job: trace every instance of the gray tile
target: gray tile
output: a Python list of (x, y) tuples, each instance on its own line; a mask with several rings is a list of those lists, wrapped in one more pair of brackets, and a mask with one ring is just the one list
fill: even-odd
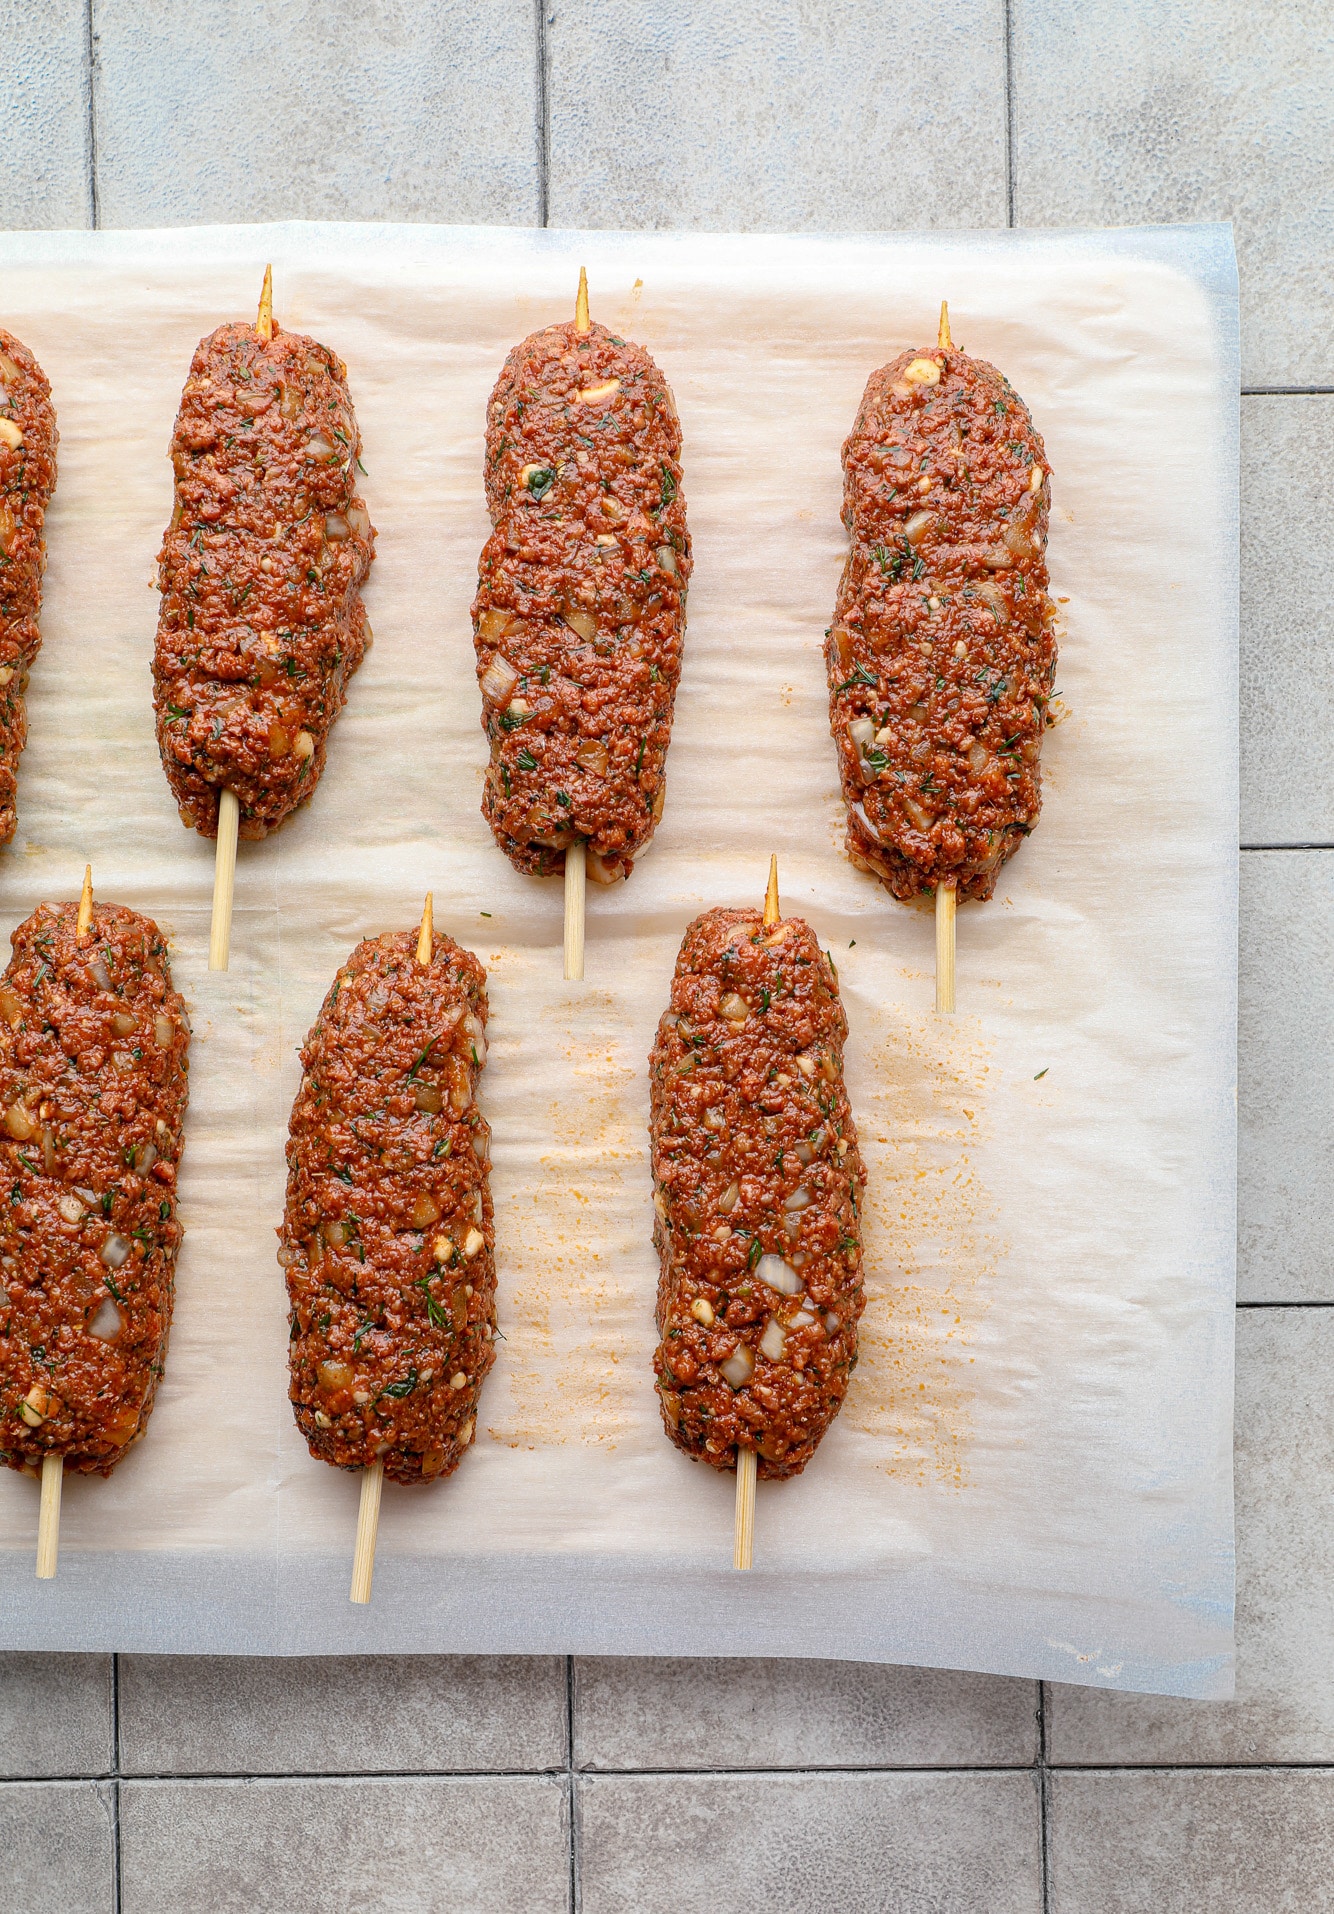
[(92, 1654), (51, 1654), (8, 1652), (0, 1655), (0, 1776), (27, 1777), (106, 1774), (113, 1766), (112, 1657)]
[(1150, 1772), (1054, 1774), (1051, 1786), (1051, 1914), (1320, 1914), (1331, 1907), (1331, 1883), (1334, 1879), (1334, 1774), (1327, 1771)]
[(535, 1771), (564, 1767), (567, 1685), (562, 1658), (417, 1656), (276, 1658), (122, 1657), (119, 1694), (122, 1769), (125, 1774), (199, 1774)]
[(665, 9), (653, 0), (561, 0), (548, 27), (549, 199), (551, 225), (600, 228), (803, 229), (861, 230), (1005, 224), (1004, 10), (999, 0), (922, 0), (908, 15), (871, 0), (842, 0), (835, 9), (811, 0), (776, 7), (763, 0), (734, 0), (726, 6), (695, 1)]
[(5, 1907), (27, 1914), (112, 1914), (114, 1903), (113, 1809), (110, 1783), (7, 1783), (0, 1787), (0, 1853)]
[(293, 218), (535, 224), (539, 206), (536, 16), (532, 0), (437, 0), (425, 9), (407, 0), (368, 0), (355, 7), (332, 7), (306, 0), (97, 0), (96, 94), (100, 214), (104, 225), (145, 226)]
[(1239, 1297), (1249, 1301), (1334, 1301), (1334, 1243), (1326, 1221), (1334, 1156), (1334, 995), (1327, 986), (1334, 969), (1334, 851), (1249, 852), (1242, 856), (1239, 991)]
[(1324, 395), (1251, 396), (1242, 401), (1241, 841), (1254, 844), (1334, 842), (1334, 764), (1328, 742), (1334, 731), (1334, 604), (1323, 569), (1334, 543), (1334, 396)]
[(786, 1914), (886, 1914), (886, 1910), (949, 1910), (949, 1914), (1036, 1914), (1041, 1905), (1039, 1818), (1035, 1780), (1028, 1774), (803, 1775), (581, 1777), (578, 1783), (578, 1843), (582, 1914), (753, 1914), (781, 1909)]
[(1114, 225), (1233, 220), (1241, 268), (1243, 380), (1254, 386), (1334, 383), (1334, 308), (1329, 297), (1334, 250), (1334, 202), (1328, 190), (1329, 151), (1334, 141), (1334, 43), (1327, 10), (1311, 4), (1258, 7), (1239, 0), (1012, 0), (1015, 222), (1024, 226)]
[(580, 1768), (629, 1770), (703, 1768), (1000, 1766), (1029, 1764), (1036, 1758), (1036, 1689), (1033, 1683), (1000, 1677), (842, 1662), (708, 1659), (690, 1660), (589, 1658), (575, 1662), (575, 1761)]
[(1334, 1504), (1328, 1490), (1334, 1474), (1334, 1309), (1238, 1311), (1237, 1429), (1236, 1446), (1239, 1659), (1236, 1700), (1204, 1704), (1062, 1686), (1050, 1690), (1049, 1748), (1052, 1761), (1089, 1766), (1293, 1762), (1334, 1764)]
[(2, 0), (0, 14), (0, 229), (86, 228), (91, 224), (92, 202), (88, 147), (89, 110), (86, 0)]
[(401, 1777), (391, 1780), (139, 1781), (121, 1785), (122, 1914), (173, 1914), (206, 1909), (209, 1914), (254, 1914), (257, 1908), (286, 1914), (507, 1914), (567, 1914), (569, 1877), (566, 1789), (562, 1781), (545, 1778), (434, 1779)]

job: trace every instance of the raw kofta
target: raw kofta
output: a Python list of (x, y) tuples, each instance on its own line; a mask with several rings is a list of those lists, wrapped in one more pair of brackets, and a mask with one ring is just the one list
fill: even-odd
[(871, 376), (844, 452), (844, 518), (851, 544), (826, 645), (832, 727), (848, 813), (847, 844), (853, 862), (874, 873), (901, 900), (951, 884), (960, 898), (990, 898), (1001, 867), (1035, 826), (1040, 808), (1040, 754), (1057, 659), (1045, 556), (1051, 480), (1042, 440), (1023, 401), (997, 369), (953, 347), (942, 319), (942, 345), (926, 352), (905, 352)]
[(9, 843), (15, 831), (18, 762), (28, 735), (23, 693), (40, 645), (39, 616), (45, 556), (44, 526), (46, 509), (55, 488), (57, 432), (48, 381), (30, 351), (10, 333), (0, 327), (0, 844)]
[(536, 875), (559, 872), (571, 844), (586, 841), (588, 875), (603, 884), (628, 875), (663, 812), (665, 762), (680, 671), (691, 555), (681, 480), (681, 433), (673, 397), (660, 370), (646, 351), (594, 322), (582, 331), (578, 319), (534, 334), (511, 351), (491, 397), (487, 414), (485, 484), (494, 531), (482, 551), (473, 614), (484, 728), (491, 748), (482, 808), (498, 844), (518, 870)]
[(46, 904), (18, 927), (0, 990), (0, 1146), (8, 1195), (0, 1215), (0, 1452), (10, 1468), (39, 1470), (47, 1454), (62, 1454), (68, 1469), (107, 1474), (145, 1429), (163, 1369), (174, 1296), (174, 1268), (182, 1232), (175, 1216), (175, 1189), (187, 1099), (189, 1024), (183, 1000), (173, 986), (165, 941), (153, 920), (116, 904), (98, 904), (80, 937), (77, 904)]
[(207, 837), (217, 836), (220, 792), (230, 789), (239, 801), (239, 836), (260, 839), (312, 795), (323, 769), (329, 734), (371, 637), (359, 591), (372, 562), (374, 531), (355, 484), (360, 442), (343, 363), (326, 347), (303, 335), (282, 330), (262, 309), (260, 324), (225, 324), (201, 341), (192, 361), (171, 443), (176, 502), (159, 557), (160, 609), (154, 666), (155, 704), (160, 755), (183, 821)]
[(451, 1473), (473, 1439), (481, 1384), (494, 1359), (495, 1309), (494, 1231), (489, 1184), (489, 1132), (474, 1099), (486, 1054), (487, 982), (481, 962), (444, 934), (433, 935), (428, 963), (418, 961), (416, 931), (362, 941), (339, 971), (301, 1053), (304, 1073), (289, 1125), (287, 1202), (279, 1259), (285, 1268), (290, 1307), (290, 1399), (313, 1456), (345, 1469), (362, 1469), (379, 1462), (397, 1482), (418, 1482)]
[(803, 1470), (841, 1405), (857, 1355), (857, 1326), (863, 1307), (860, 1213), (865, 1176), (843, 1077), (842, 1056), (847, 1029), (833, 963), (804, 919), (790, 916), (767, 928), (757, 911), (714, 908), (693, 921), (682, 942), (670, 998), (651, 1056), (651, 1130), (656, 1244), (659, 1254), (657, 1384), (665, 1427), (676, 1446), (719, 1469), (734, 1469), (739, 1448), (757, 1450), (761, 1477), (788, 1477)]

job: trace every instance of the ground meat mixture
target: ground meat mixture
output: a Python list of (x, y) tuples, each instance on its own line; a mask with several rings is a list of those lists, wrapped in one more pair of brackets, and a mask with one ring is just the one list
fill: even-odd
[(159, 557), (160, 610), (154, 669), (158, 739), (164, 767), (186, 825), (215, 837), (220, 790), (231, 789), (239, 797), (241, 838), (260, 838), (311, 796), (322, 772), (329, 734), (371, 636), (358, 590), (372, 562), (374, 533), (355, 481), (360, 443), (342, 362), (316, 341), (275, 327), (267, 342), (253, 325), (231, 324), (203, 339), (192, 362), (171, 444), (177, 500)]
[(833, 729), (848, 815), (848, 846), (853, 862), (877, 875), (902, 900), (952, 882), (960, 898), (989, 898), (1000, 866), (1033, 829), (1040, 809), (1040, 754), (1056, 660), (1045, 558), (1050, 492), (1044, 447), (1023, 402), (997, 370), (952, 348), (904, 354), (870, 378), (854, 428), (844, 446), (844, 512), (852, 542), (826, 647)]
[(338, 974), (302, 1052), (304, 1077), (290, 1117), (288, 1197), (280, 1251), (291, 1305), (290, 1399), (313, 1456), (340, 1467), (358, 1470), (380, 1460), (389, 1478), (418, 1483), (452, 1472), (473, 1439), (481, 1384), (495, 1357), (494, 1229), (488, 1179), (489, 1131), (475, 1104), (475, 1089), (486, 1056), (487, 980), (478, 960), (444, 935), (435, 935), (429, 965), (418, 963), (416, 931), (361, 942)]
[(805, 1467), (841, 1405), (857, 1353), (857, 1324), (863, 1307), (860, 1212), (865, 1177), (841, 1066), (846, 1025), (833, 964), (804, 920), (790, 917), (767, 929), (756, 912), (717, 908), (697, 918), (687, 931), (651, 1058), (651, 1129), (656, 1217), (654, 1239), (661, 1256), (655, 1365), (664, 1423), (676, 1446), (720, 1469), (735, 1469), (737, 1447), (757, 1450), (761, 1477), (793, 1476)]
[(690, 552), (680, 469), (681, 433), (671, 392), (649, 354), (596, 324), (581, 334), (572, 322), (532, 335), (511, 353), (490, 400), (486, 439), (486, 489), (494, 530), (482, 553), (473, 615), (485, 729), (491, 750), (482, 808), (499, 845), (519, 871), (538, 874), (561, 871), (567, 846), (586, 839), (588, 875), (601, 883), (627, 875), (662, 815), (665, 762), (681, 665)]
[(26, 740), (27, 724), (23, 692), (41, 642), (38, 621), (45, 556), (44, 527), (46, 509), (55, 487), (57, 432), (48, 381), (26, 346), (0, 327), (0, 845), (11, 841), (15, 829), (18, 762)]
[(174, 1267), (182, 1232), (175, 1216), (175, 1189), (186, 1105), (189, 1028), (184, 1002), (173, 987), (164, 939), (152, 920), (118, 905), (97, 905), (85, 936), (77, 936), (77, 905), (43, 905), (12, 934), (14, 954), (0, 984), (0, 1113), (0, 1458), (11, 1467), (39, 1472), (45, 1454), (64, 1453), (67, 1468), (107, 1474), (146, 1426), (163, 1366), (174, 1297)]

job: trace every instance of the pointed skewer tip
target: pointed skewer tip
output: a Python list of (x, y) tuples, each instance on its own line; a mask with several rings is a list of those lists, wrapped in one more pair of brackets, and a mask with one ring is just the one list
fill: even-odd
[(80, 941), (87, 935), (91, 925), (93, 910), (91, 864), (86, 864), (82, 890), (78, 910), (76, 936)]
[(266, 265), (258, 309), (256, 328), (257, 336), (264, 342), (271, 341), (273, 334), (272, 266)]
[(588, 287), (586, 269), (581, 267), (576, 301), (575, 324), (576, 333), (582, 335), (589, 333), (590, 325)]
[(947, 301), (942, 300), (939, 324), (938, 339), (939, 349), (950, 350), (953, 345), (951, 334)]
[(423, 967), (430, 964), (433, 951), (433, 893), (427, 892), (422, 913), (416, 952), (416, 962)]
[(764, 927), (773, 927), (780, 921), (781, 915), (778, 886), (778, 874), (776, 854), (772, 854), (764, 907)]

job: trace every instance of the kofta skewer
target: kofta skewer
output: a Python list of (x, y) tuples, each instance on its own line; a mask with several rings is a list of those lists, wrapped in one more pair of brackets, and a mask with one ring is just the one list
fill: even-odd
[(690, 1457), (737, 1475), (734, 1565), (747, 1567), (752, 1547), (755, 1473), (776, 1480), (802, 1472), (838, 1412), (855, 1359), (862, 1294), (860, 1208), (865, 1176), (843, 1077), (842, 1053), (847, 1031), (833, 962), (807, 921), (780, 916), (775, 859), (763, 911), (718, 908), (704, 912), (686, 930), (650, 1059), (654, 1242), (660, 1257), (655, 1368), (665, 1432)]
[(491, 751), (482, 808), (498, 845), (522, 873), (564, 876), (564, 975), (583, 978), (586, 882), (610, 883), (628, 875), (661, 818), (664, 770), (680, 667), (690, 550), (681, 486), (680, 429), (670, 389), (648, 352), (592, 321), (582, 269), (574, 319), (535, 333), (511, 350), (487, 406), (485, 483), (493, 530), (482, 552), (473, 611), (482, 718)]
[(935, 895), (938, 1012), (953, 1011), (956, 902), (991, 897), (999, 869), (1036, 826), (1041, 802), (1040, 751), (1051, 699), (1056, 655), (1045, 552), (1052, 485), (1045, 448), (1025, 404), (1001, 372), (955, 347), (943, 303), (936, 349), (903, 353), (871, 375), (844, 451), (844, 520), (851, 540), (826, 649), (831, 718), (847, 815), (848, 855), (902, 900)]
[(57, 428), (48, 380), (28, 347), (0, 326), (0, 844), (9, 843), (16, 828), (19, 765), (27, 737), (26, 684), (42, 641), (39, 621), (46, 554), (44, 520), (56, 483)]
[(329, 736), (371, 637), (359, 591), (373, 559), (374, 530), (354, 482), (361, 442), (341, 360), (313, 339), (280, 329), (273, 321), (271, 268), (267, 268), (255, 323), (221, 325), (196, 348), (173, 431), (174, 509), (157, 562), (161, 603), (154, 660), (155, 711), (162, 763), (185, 824), (216, 840), (209, 968), (227, 969), (238, 837), (262, 838), (311, 796), (322, 774)]

